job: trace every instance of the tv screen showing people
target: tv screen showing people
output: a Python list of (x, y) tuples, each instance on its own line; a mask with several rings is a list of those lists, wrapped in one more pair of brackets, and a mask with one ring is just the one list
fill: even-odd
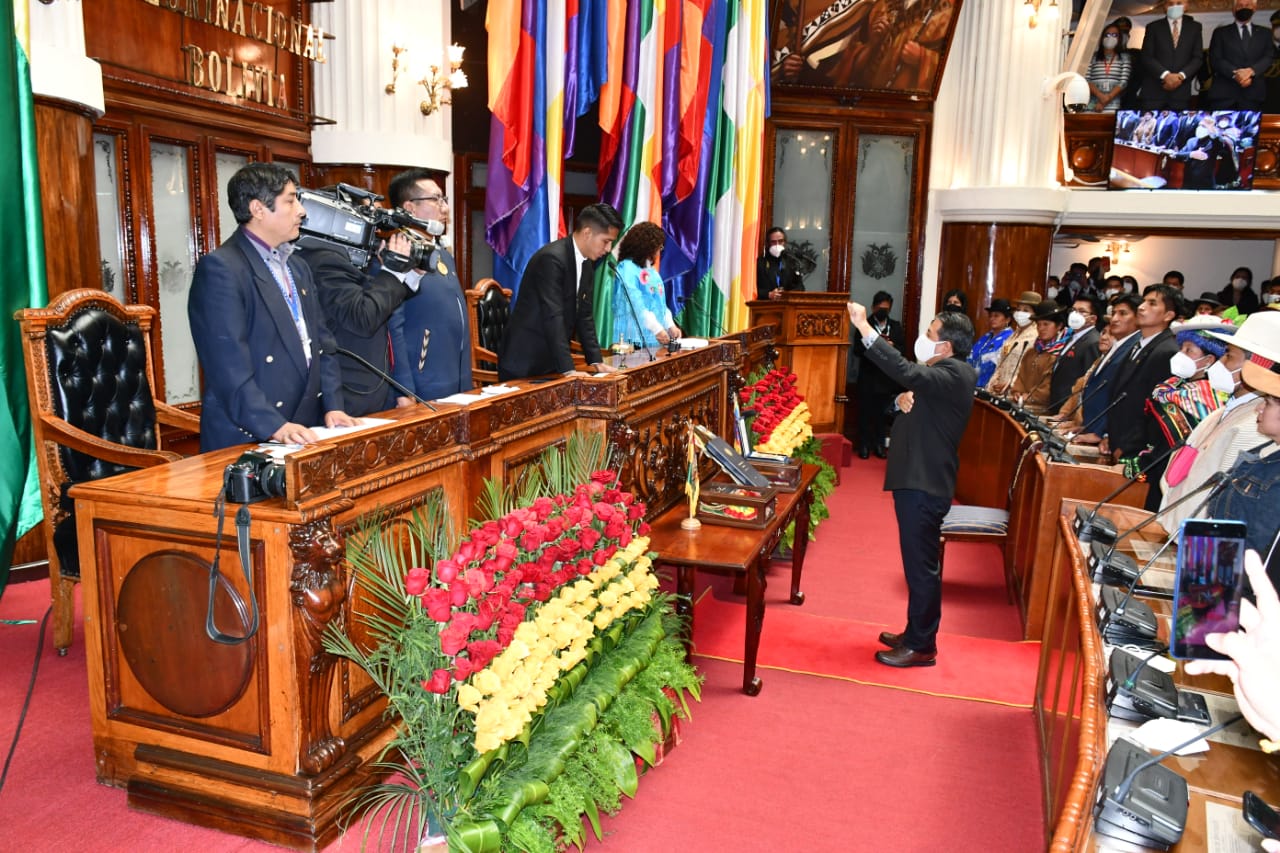
[(1109, 185), (1113, 189), (1247, 190), (1251, 188), (1261, 113), (1256, 111), (1212, 111), (1122, 110), (1117, 115)]

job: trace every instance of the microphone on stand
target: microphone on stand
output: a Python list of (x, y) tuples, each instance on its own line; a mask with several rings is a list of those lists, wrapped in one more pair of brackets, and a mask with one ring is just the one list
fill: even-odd
[(1178, 692), (1170, 673), (1148, 666), (1152, 660), (1163, 652), (1156, 649), (1141, 659), (1121, 648), (1114, 648), (1111, 653), (1107, 681), (1107, 708), (1112, 717), (1133, 721), (1143, 721), (1153, 718), (1175, 719), (1178, 715)]
[(1219, 471), (1212, 474), (1196, 487), (1176, 501), (1162, 508), (1145, 519), (1127, 530), (1113, 541), (1104, 553), (1099, 556), (1099, 551), (1107, 546), (1095, 541), (1091, 548), (1092, 554), (1091, 563), (1096, 576), (1108, 571), (1128, 577), (1136, 576), (1138, 572), (1136, 563), (1125, 555), (1115, 555), (1116, 550), (1121, 541), (1150, 524), (1159, 517), (1176, 508), (1207, 489), (1211, 491), (1197, 507), (1196, 513), (1211, 500), (1228, 478), (1226, 473)]
[[(1065, 414), (1059, 415), (1059, 419), (1064, 421), (1078, 411), (1104, 387), (1109, 383), (1109, 377), (1104, 379), (1092, 390), (1087, 393), (1082, 393), (1080, 401), (1071, 409)], [(1065, 397), (1059, 404), (1065, 401)]]
[(1080, 432), (1082, 434), (1089, 432), (1089, 427), (1091, 427), (1112, 410), (1120, 402), (1127, 397), (1129, 391), (1123, 391), (1100, 412), (1086, 423), (1082, 425)]
[(640, 345), (647, 355), (650, 362), (655, 361), (655, 356), (645, 341), (645, 332), (635, 308), (628, 288), (622, 283), (616, 259), (610, 254), (606, 254), (606, 263), (613, 278), (615, 287), (621, 287), (632, 318), (636, 325), (637, 333), (640, 337)]
[(1241, 720), (1243, 715), (1237, 714), (1154, 757), (1125, 738), (1118, 739), (1107, 755), (1095, 812), (1095, 829), (1099, 834), (1143, 845), (1166, 849), (1181, 840), (1186, 821), (1189, 798), (1186, 779), (1158, 763), (1182, 749)]
[[(1010, 409), (1013, 404), (1009, 397), (1013, 383), (1016, 379), (1020, 366), (1028, 348), (1030, 341), (1023, 341), (1017, 359), (1011, 372), (1011, 378), (1003, 393), (995, 396), (994, 399), (995, 404), (1001, 408)], [(1007, 355), (1011, 357), (1013, 349), (1012, 347)]]
[[(722, 325), (713, 317), (708, 313), (704, 313), (708, 322), (712, 327), (716, 337), (722, 337), (728, 334)], [(704, 310), (697, 301), (696, 292), (681, 303), (681, 313), (691, 306), (700, 311)]]
[(436, 407), (400, 383), (387, 373), (356, 353), (337, 346), (334, 351), (356, 361), (382, 379), (404, 395), (427, 407), (432, 411), (437, 411)]

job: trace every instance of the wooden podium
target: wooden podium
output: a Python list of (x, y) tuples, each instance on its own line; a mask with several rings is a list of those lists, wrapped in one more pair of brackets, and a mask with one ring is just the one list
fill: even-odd
[(777, 326), (774, 343), (779, 353), (780, 363), (791, 368), (798, 376), (798, 390), (809, 406), (814, 433), (842, 433), (845, 413), (846, 357), (849, 341), (849, 321), (847, 311), (847, 293), (789, 291), (776, 300), (764, 299), (747, 302), (752, 328), (768, 325)]
[(256, 636), (240, 646), (214, 643), (204, 630), (210, 564), (221, 555), (215, 614), (219, 630), (242, 635), (250, 617), (250, 596), (237, 551), (236, 504), (228, 504), (221, 542), (214, 510), (225, 469), (245, 448), (223, 450), (75, 487), (94, 744), (98, 781), (127, 788), (130, 805), (144, 810), (305, 850), (320, 849), (337, 835), (336, 820), (350, 794), (369, 778), (368, 763), (389, 740), (384, 701), (361, 670), (324, 652), (321, 633), (332, 623), (358, 635), (360, 607), (344, 559), (345, 540), (374, 514), (404, 518), (434, 493), (446, 497), (454, 526), (462, 531), (486, 477), (512, 483), (535, 457), (579, 428), (605, 434), (619, 453), (622, 481), (656, 516), (681, 498), (689, 419), (727, 435), (727, 395), (736, 376), (750, 368), (742, 354), (767, 350), (768, 333), (755, 331), (724, 341), (600, 378), (561, 379), (541, 384), (517, 383), (523, 390), (462, 407), (441, 404), (435, 413), (420, 406), (384, 414), (394, 422), (304, 448), (285, 460), (285, 496), (251, 504), (246, 546), (260, 621)]

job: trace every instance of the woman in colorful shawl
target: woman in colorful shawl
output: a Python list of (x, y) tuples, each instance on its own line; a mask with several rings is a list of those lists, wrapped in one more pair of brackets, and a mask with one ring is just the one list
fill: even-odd
[(1034, 414), (1041, 414), (1047, 409), (1050, 402), (1050, 377), (1059, 357), (1069, 344), (1074, 334), (1066, 325), (1067, 309), (1052, 300), (1046, 300), (1035, 306), (1033, 314), (1037, 336), (1034, 342), (1034, 349), (1023, 357), (1010, 392), (1012, 399), (1019, 401), (1026, 410)]

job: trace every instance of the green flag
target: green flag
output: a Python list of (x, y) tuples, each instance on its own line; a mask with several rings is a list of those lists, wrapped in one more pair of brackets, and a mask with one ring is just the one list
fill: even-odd
[(7, 583), (15, 541), (42, 520), (19, 326), (12, 316), (19, 309), (47, 304), (47, 295), (33, 104), (28, 58), (29, 30), (27, 0), (0, 2), (7, 39), (0, 36), (0, 149), (12, 153), (0, 159), (0, 186), (5, 187), (7, 203), (0, 205), (0, 234), (11, 242), (0, 255), (0, 324), (0, 391), (4, 396), (4, 414), (0, 416), (0, 596)]

